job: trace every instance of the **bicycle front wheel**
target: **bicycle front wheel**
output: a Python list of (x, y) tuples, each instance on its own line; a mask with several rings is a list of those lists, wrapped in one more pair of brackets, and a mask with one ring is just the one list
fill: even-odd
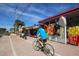
[(54, 52), (54, 47), (51, 45), (47, 43), (45, 46), (45, 51), (43, 51), (47, 54), (46, 55), (50, 56), (54, 56), (55, 50)]
[(33, 49), (37, 51), (39, 51), (39, 46), (38, 48), (39, 44), (39, 42), (38, 44), (36, 39), (33, 43)]

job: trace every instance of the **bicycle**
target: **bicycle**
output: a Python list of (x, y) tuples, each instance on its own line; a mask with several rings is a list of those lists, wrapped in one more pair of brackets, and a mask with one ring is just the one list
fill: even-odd
[(43, 44), (43, 48), (42, 46), (38, 41), (37, 43), (37, 38), (35, 41), (34, 39), (33, 45), (33, 49), (37, 51), (41, 50), (45, 55), (50, 56), (54, 56), (55, 51), (53, 46), (50, 44), (49, 43)]

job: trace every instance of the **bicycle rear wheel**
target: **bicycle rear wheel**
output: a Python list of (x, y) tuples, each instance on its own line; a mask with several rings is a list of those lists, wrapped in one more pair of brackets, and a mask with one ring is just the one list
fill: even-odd
[(51, 45), (47, 43), (44, 48), (44, 53), (48, 56), (54, 56), (55, 50), (54, 52), (54, 47)]

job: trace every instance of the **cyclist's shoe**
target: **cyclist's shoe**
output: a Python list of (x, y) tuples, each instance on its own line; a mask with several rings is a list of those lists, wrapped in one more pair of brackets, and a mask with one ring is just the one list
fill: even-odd
[(44, 51), (44, 47), (41, 47), (41, 51)]
[(43, 47), (44, 47), (44, 44), (40, 45)]
[(44, 45), (41, 46), (41, 51), (44, 51)]

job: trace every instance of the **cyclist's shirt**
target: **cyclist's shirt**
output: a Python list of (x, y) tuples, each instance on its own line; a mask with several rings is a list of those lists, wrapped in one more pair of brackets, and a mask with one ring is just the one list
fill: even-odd
[(40, 36), (42, 40), (47, 39), (47, 34), (43, 28), (39, 28), (39, 30), (37, 32), (37, 37), (39, 35)]

